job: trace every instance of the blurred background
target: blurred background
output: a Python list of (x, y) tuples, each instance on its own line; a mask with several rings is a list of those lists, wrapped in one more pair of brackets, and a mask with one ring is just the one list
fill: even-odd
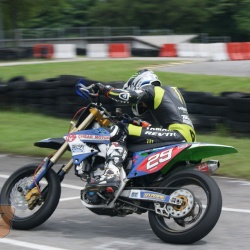
[[(175, 84), (181, 89), (196, 129), (199, 134), (198, 140), (235, 146), (241, 152), (232, 158), (226, 157), (222, 159), (226, 167), (221, 169), (221, 173), (236, 177), (250, 178), (248, 167), (248, 149), (250, 141), (250, 86), (249, 82), (250, 42), (250, 0), (128, 0), (0, 0), (0, 148), (0, 152), (40, 155), (44, 153), (33, 147), (33, 142), (47, 136), (61, 136), (65, 131), (65, 124), (81, 106), (86, 104), (81, 98), (76, 96), (74, 86), (79, 79), (83, 77), (87, 84), (99, 81), (104, 83), (111, 82), (118, 88), (137, 70), (145, 67), (156, 71), (163, 84)], [(189, 64), (194, 68), (198, 65), (204, 68), (225, 68), (225, 62), (228, 70), (224, 75), (217, 76), (215, 70), (213, 75), (197, 74), (190, 75), (186, 72), (174, 73), (167, 69), (179, 62)], [(245, 69), (244, 74), (237, 77), (228, 75), (231, 66), (234, 70)], [(105, 105), (112, 110), (116, 107), (107, 101)], [(31, 133), (30, 126), (31, 116), (34, 128)], [(240, 170), (231, 166), (241, 166)], [(201, 62), (211, 63), (202, 66)], [(64, 119), (59, 122), (55, 118)], [(144, 118), (150, 120), (151, 116)], [(19, 124), (17, 131), (15, 125)]]
[[(57, 0), (50, 1), (46, 0), (0, 0), (0, 60), (34, 57), (34, 45), (39, 44), (74, 44), (75, 48), (63, 48), (73, 54), (94, 56), (92, 47), (88, 48), (88, 44), (108, 44), (112, 42), (129, 44), (128, 50), (132, 56), (158, 56), (163, 44), (198, 43), (206, 44), (211, 43), (250, 42), (250, 0), (191, 0), (187, 1), (177, 0)], [(61, 55), (51, 55), (49, 49), (45, 45), (42, 49), (41, 57), (64, 57)], [(104, 52), (108, 48), (98, 47), (96, 56), (107, 56)], [(203, 51), (203, 56), (212, 49), (203, 47), (198, 49)], [(170, 54), (165, 52), (165, 56), (173, 55), (173, 47)], [(185, 47), (184, 51), (197, 50)], [(194, 57), (194, 53), (185, 54)], [(54, 48), (54, 50), (64, 50), (61, 48)], [(180, 49), (177, 48), (177, 56)]]

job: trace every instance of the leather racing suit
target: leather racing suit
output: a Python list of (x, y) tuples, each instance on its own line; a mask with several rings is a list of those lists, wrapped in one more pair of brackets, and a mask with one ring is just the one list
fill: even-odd
[(163, 88), (159, 86), (145, 85), (139, 90), (130, 90), (116, 89), (112, 88), (106, 92), (106, 97), (110, 98), (115, 101), (131, 104), (137, 115), (141, 115), (147, 111), (149, 111), (157, 123), (157, 126), (151, 126), (146, 128), (131, 124), (127, 125), (127, 133), (128, 137), (127, 140), (132, 143), (147, 143), (172, 142), (174, 143), (179, 142), (196, 142), (196, 134), (192, 122), (189, 117), (185, 101), (178, 88), (167, 86)]

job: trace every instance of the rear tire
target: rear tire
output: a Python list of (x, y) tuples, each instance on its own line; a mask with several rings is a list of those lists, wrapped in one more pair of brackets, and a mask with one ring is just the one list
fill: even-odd
[[(216, 182), (209, 176), (201, 172), (194, 170), (187, 170), (185, 171), (177, 172), (168, 177), (161, 185), (162, 187), (185, 188), (192, 191), (195, 203), (192, 213), (180, 219), (169, 219), (150, 211), (148, 215), (150, 225), (154, 233), (162, 240), (167, 243), (182, 244), (191, 244), (205, 237), (215, 226), (220, 216), (222, 207), (222, 199), (220, 190)], [(169, 190), (164, 192), (169, 195), (174, 191)], [(177, 205), (176, 208), (178, 210)]]
[[(11, 224), (13, 228), (17, 229), (26, 230), (34, 228), (40, 225), (46, 221), (53, 213), (57, 206), (60, 198), (61, 192), (60, 182), (58, 177), (54, 170), (50, 169), (39, 183), (42, 191), (45, 186), (48, 185), (48, 190), (44, 196), (42, 204), (37, 206), (32, 210), (28, 209), (28, 204), (22, 194), (17, 190), (22, 183), (23, 185), (30, 181), (33, 177), (34, 173), (37, 168), (39, 164), (29, 164), (19, 169), (12, 174), (7, 180), (2, 188), (0, 196), (0, 203), (4, 209), (9, 209), (9, 211), (5, 211), (2, 217), (8, 224), (11, 219)], [(14, 209), (14, 217), (9, 219), (8, 215), (13, 214), (10, 210), (12, 206)]]

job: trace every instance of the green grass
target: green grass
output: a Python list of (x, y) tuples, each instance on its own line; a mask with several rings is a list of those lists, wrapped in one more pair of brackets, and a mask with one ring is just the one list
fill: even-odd
[[(25, 76), (29, 81), (55, 77), (62, 75), (76, 75), (103, 82), (124, 80), (125, 81), (136, 71), (140, 68), (170, 63), (167, 61), (148, 61), (120, 60), (94, 61), (89, 61), (40, 64), (0, 67), (0, 76), (5, 81), (15, 76)], [(37, 114), (5, 111), (0, 109), (0, 152), (29, 155), (45, 156), (51, 152), (50, 150), (37, 148), (33, 146), (33, 142), (50, 137), (60, 137), (67, 133), (69, 125), (69, 121), (61, 119), (52, 118)], [(217, 94), (224, 91), (233, 91), (250, 92), (250, 77), (237, 77), (215, 76), (180, 74), (159, 72), (158, 75), (164, 85), (173, 85), (191, 91), (213, 92)], [(223, 175), (242, 178), (250, 180), (250, 169), (248, 155), (249, 152), (250, 138), (245, 138), (238, 139), (231, 136), (225, 129), (220, 129), (214, 134), (198, 134), (198, 141), (222, 144), (233, 146), (238, 149), (240, 153), (216, 157), (215, 158), (221, 160), (221, 167), (218, 173)]]
[[(47, 78), (57, 77), (60, 75), (72, 75), (83, 76), (90, 79), (97, 80), (101, 82), (116, 81), (125, 81), (140, 68), (150, 67), (154, 67), (158, 65), (172, 63), (169, 61), (159, 61), (115, 60), (103, 60), (97, 61), (89, 60), (91, 61), (66, 62), (42, 64), (37, 64), (23, 65), (0, 67), (0, 76), (2, 80), (6, 81), (15, 76), (25, 76), (28, 81), (39, 80)], [(162, 72), (157, 72), (157, 74), (164, 85), (171, 85), (191, 91), (196, 91), (211, 92), (217, 94), (224, 91), (233, 91), (250, 92), (250, 77), (238, 77), (216, 76), (182, 74)]]
[[(26, 113), (5, 111), (1, 111), (0, 114), (0, 152), (5, 153), (11, 153), (20, 155), (41, 156), (45, 157), (47, 155), (53, 152), (54, 150), (44, 149), (33, 146), (33, 142), (50, 137), (61, 137), (67, 133), (70, 124), (68, 120), (54, 118), (32, 113)], [(218, 131), (215, 135), (204, 135), (198, 134), (198, 141), (234, 146), (239, 152), (234, 154), (216, 157), (214, 158), (221, 161), (222, 168), (217, 173), (233, 177), (239, 177), (247, 179), (250, 179), (250, 170), (248, 156), (249, 152), (250, 138), (242, 139), (238, 139), (224, 135), (218, 135)]]

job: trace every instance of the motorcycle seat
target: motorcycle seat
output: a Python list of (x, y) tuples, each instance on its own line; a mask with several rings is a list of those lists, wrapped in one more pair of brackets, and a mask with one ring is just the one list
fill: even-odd
[(164, 146), (177, 145), (187, 143), (185, 142), (162, 142), (160, 143), (144, 144), (129, 144), (127, 145), (128, 151), (133, 152), (141, 151), (155, 148), (164, 147)]

